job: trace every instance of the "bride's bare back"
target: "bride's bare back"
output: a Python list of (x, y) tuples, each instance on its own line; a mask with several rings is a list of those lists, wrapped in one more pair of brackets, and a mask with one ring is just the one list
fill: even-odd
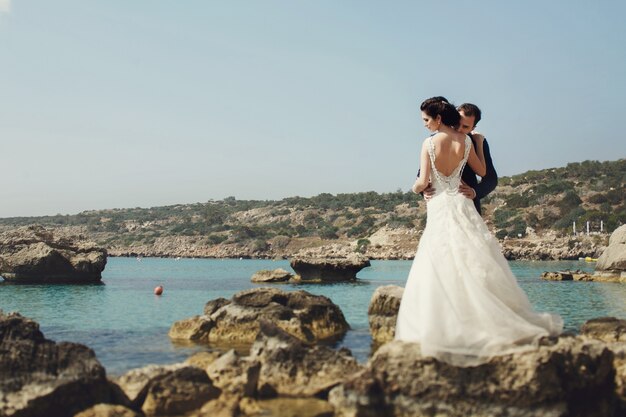
[[(435, 161), (434, 160), (435, 168), (441, 175), (448, 176), (452, 175), (462, 162), (464, 158), (465, 148), (465, 140), (466, 136), (451, 129), (447, 128), (444, 132), (440, 132), (429, 138), (424, 141), (420, 157), (421, 167), (419, 176), (412, 188), (415, 193), (419, 193), (425, 189), (429, 183), (432, 170), (428, 147), (430, 142), (434, 145)], [(469, 140), (468, 142), (470, 147), (468, 156), (467, 163), (477, 175), (484, 175), (486, 171), (486, 167), (482, 150), (482, 142), (479, 156)]]
[(435, 149), (435, 166), (438, 171), (445, 176), (450, 176), (460, 164), (464, 157), (465, 147), (465, 134), (456, 134), (438, 133), (431, 138)]

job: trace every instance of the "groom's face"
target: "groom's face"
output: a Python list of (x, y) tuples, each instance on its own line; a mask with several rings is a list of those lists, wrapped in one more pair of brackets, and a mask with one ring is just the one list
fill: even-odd
[(460, 113), (461, 118), (458, 130), (460, 133), (467, 134), (471, 132), (474, 129), (475, 125), (475, 116), (466, 116), (463, 111), (458, 112)]

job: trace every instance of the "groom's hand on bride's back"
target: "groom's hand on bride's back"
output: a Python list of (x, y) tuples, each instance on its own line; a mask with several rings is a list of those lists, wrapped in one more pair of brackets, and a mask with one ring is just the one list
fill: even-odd
[(423, 196), (425, 201), (429, 201), (434, 195), (436, 190), (435, 189), (430, 183), (427, 188), (423, 190)]
[(473, 200), (476, 196), (476, 191), (471, 187), (464, 183), (460, 183), (462, 184), (459, 187), (459, 192), (466, 197)]

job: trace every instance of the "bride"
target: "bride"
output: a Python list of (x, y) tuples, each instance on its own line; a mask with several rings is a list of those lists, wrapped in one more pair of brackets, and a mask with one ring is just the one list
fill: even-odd
[(427, 202), (427, 223), (420, 241), (406, 284), (397, 319), (395, 339), (420, 343), (422, 356), (431, 356), (458, 366), (471, 366), (486, 362), (493, 356), (529, 349), (540, 337), (562, 333), (563, 321), (558, 315), (535, 312), (526, 295), (518, 285), (500, 249), (498, 241), (492, 236), (471, 200), (458, 192), (462, 172), (466, 163), (479, 175), (485, 175), (485, 166), (481, 140), (474, 149), (469, 137), (455, 130), (461, 117), (453, 105), (432, 97), (421, 104), (423, 122), (427, 129), (437, 133), (423, 141), (420, 159), (421, 167), (419, 176), (412, 189), (416, 193), (422, 192), (431, 182), (436, 194)]

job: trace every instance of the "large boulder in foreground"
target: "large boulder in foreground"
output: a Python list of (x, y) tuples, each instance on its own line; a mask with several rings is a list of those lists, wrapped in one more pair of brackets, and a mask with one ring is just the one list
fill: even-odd
[(262, 321), (258, 335), (247, 356), (241, 356), (234, 350), (230, 350), (208, 366), (205, 370), (217, 387), (230, 396), (245, 398), (272, 398), (277, 396), (298, 397), (325, 397), (330, 389), (338, 385), (350, 375), (363, 369), (347, 349), (334, 350), (326, 346), (308, 344), (289, 334), (268, 321)]
[(266, 399), (255, 399), (247, 397), (242, 398), (229, 396), (221, 396), (220, 398), (208, 402), (199, 410), (193, 413), (185, 415), (188, 417), (334, 417), (334, 412), (332, 406), (326, 401), (314, 397), (300, 398), (281, 397)]
[(107, 381), (105, 370), (96, 358), (94, 352), (89, 348), (79, 344), (66, 342), (56, 343), (45, 338), (41, 332), (37, 323), (16, 313), (4, 314), (0, 310), (0, 416), (34, 417), (41, 416), (69, 417), (98, 403), (123, 403), (124, 397), (116, 397), (115, 387)]
[(388, 285), (386, 286), (379, 286), (375, 291), (370, 301), (368, 312), (369, 327), (372, 338), (375, 343), (381, 344), (393, 340), (395, 333), (396, 322), (401, 300), (405, 288), (394, 285)]
[(101, 274), (105, 267), (107, 258), (107, 253), (105, 249), (98, 247), (95, 243), (89, 242), (78, 236), (56, 235), (57, 231), (34, 225), (19, 228), (0, 234), (0, 274), (6, 281), (16, 283), (98, 283), (101, 279)]
[(341, 383), (344, 379), (362, 369), (348, 349), (335, 350), (321, 345), (309, 345), (292, 336), (270, 322), (263, 321), (257, 339), (250, 349), (250, 360), (260, 362), (260, 371), (258, 379), (258, 391), (260, 396), (271, 397), (276, 395), (294, 397), (324, 397), (330, 389)]
[(142, 406), (142, 411), (148, 415), (180, 415), (198, 409), (204, 404), (209, 401), (218, 398), (221, 391), (214, 386), (205, 371), (193, 366), (188, 366), (176, 370), (163, 376), (152, 382)]
[(609, 317), (603, 317), (587, 321), (581, 328), (581, 335), (588, 338), (598, 340), (605, 342), (614, 355), (613, 364), (615, 371), (615, 393), (625, 406), (626, 404), (626, 320)]
[(622, 225), (613, 232), (609, 240), (609, 245), (601, 255), (596, 265), (596, 274), (604, 276), (610, 276), (626, 280), (626, 225)]
[(198, 409), (206, 402), (218, 398), (221, 392), (213, 383), (205, 371), (197, 367), (183, 364), (175, 364), (171, 365), (149, 365), (143, 368), (131, 370), (116, 380), (117, 383), (132, 402), (133, 409), (141, 409), (146, 415), (175, 415), (182, 414)]
[(98, 404), (73, 416), (75, 417), (142, 417), (142, 415), (126, 407), (120, 405), (104, 404)]
[(370, 262), (368, 258), (360, 254), (355, 253), (343, 258), (329, 258), (295, 257), (290, 260), (290, 265), (299, 277), (301, 281), (312, 282), (329, 282), (352, 281), (356, 280), (357, 273), (364, 268), (370, 266)]
[(526, 352), (495, 357), (487, 363), (472, 367), (457, 367), (420, 355), (419, 345), (400, 341), (393, 341), (382, 346), (370, 360), (365, 371), (355, 375), (329, 393), (329, 400), (335, 407), (337, 417), (382, 416), (460, 416), (522, 417), (615, 416), (613, 354), (604, 343), (579, 337), (563, 336), (557, 339), (543, 339), (543, 345)]
[(179, 340), (189, 340), (201, 343), (212, 343), (220, 345), (233, 346), (253, 343), (259, 330), (259, 324), (262, 319), (270, 321), (290, 334), (306, 342), (313, 342), (342, 337), (349, 328), (341, 309), (327, 297), (311, 294), (305, 291), (283, 291), (279, 289), (263, 287), (242, 291), (234, 295), (231, 300), (221, 298), (210, 301), (205, 305), (204, 314), (174, 323), (169, 332), (170, 339)]

